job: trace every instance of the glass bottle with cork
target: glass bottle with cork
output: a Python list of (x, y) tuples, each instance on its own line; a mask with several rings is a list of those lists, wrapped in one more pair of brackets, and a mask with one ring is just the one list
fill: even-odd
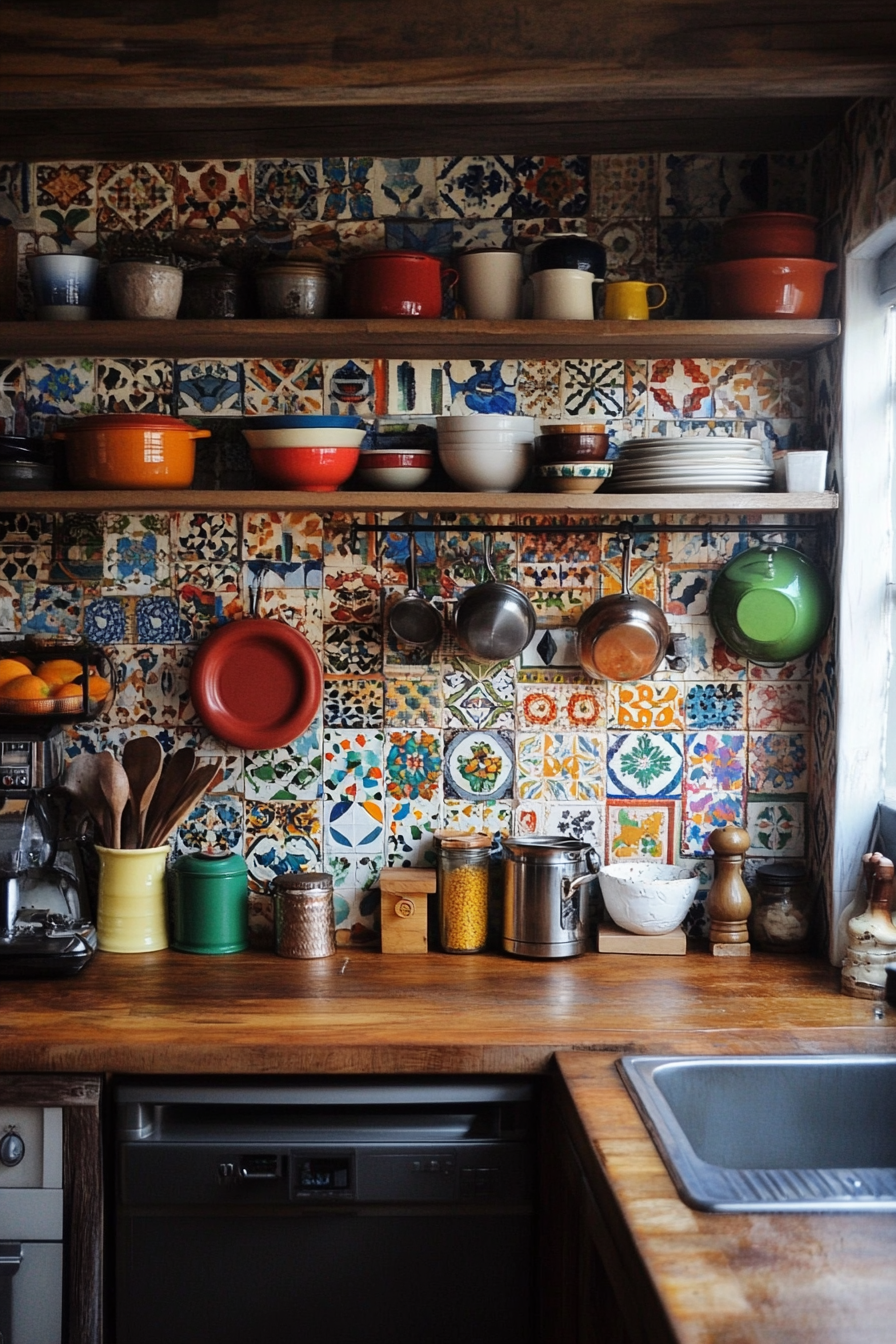
[(439, 929), (439, 939), (442, 950), (451, 953), (477, 953), (485, 950), (488, 932), (489, 856), (492, 841), (489, 835), (482, 833), (465, 833), (442, 830), (436, 833), (438, 861), (437, 865)]

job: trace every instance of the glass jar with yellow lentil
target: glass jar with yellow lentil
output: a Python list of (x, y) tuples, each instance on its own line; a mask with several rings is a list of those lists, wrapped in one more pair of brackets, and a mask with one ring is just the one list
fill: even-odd
[(485, 950), (488, 931), (489, 859), (491, 836), (481, 833), (468, 834), (440, 830), (436, 835), (438, 859), (437, 874), (440, 945), (443, 951), (453, 953), (476, 953)]

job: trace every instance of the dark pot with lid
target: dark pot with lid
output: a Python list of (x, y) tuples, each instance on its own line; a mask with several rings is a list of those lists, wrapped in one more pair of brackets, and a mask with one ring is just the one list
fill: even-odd
[(589, 676), (620, 682), (639, 680), (652, 676), (670, 651), (671, 636), (664, 613), (655, 603), (630, 592), (631, 533), (621, 537), (623, 559), (622, 572), (622, 592), (601, 598), (587, 609), (579, 619), (576, 638), (579, 661)]

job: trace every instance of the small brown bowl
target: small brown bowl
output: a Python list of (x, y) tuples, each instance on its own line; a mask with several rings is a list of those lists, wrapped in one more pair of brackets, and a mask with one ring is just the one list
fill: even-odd
[(598, 461), (606, 458), (610, 447), (609, 435), (605, 433), (554, 434), (554, 433), (540, 435), (535, 441), (536, 456), (539, 460), (557, 463), (565, 463), (579, 461)]

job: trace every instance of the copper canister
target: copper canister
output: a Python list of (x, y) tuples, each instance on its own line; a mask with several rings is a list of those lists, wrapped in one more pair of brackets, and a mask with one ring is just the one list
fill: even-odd
[(332, 876), (319, 872), (298, 872), (278, 875), (272, 882), (275, 907), (275, 947), (278, 955), (289, 958), (310, 959), (333, 955), (336, 951)]

